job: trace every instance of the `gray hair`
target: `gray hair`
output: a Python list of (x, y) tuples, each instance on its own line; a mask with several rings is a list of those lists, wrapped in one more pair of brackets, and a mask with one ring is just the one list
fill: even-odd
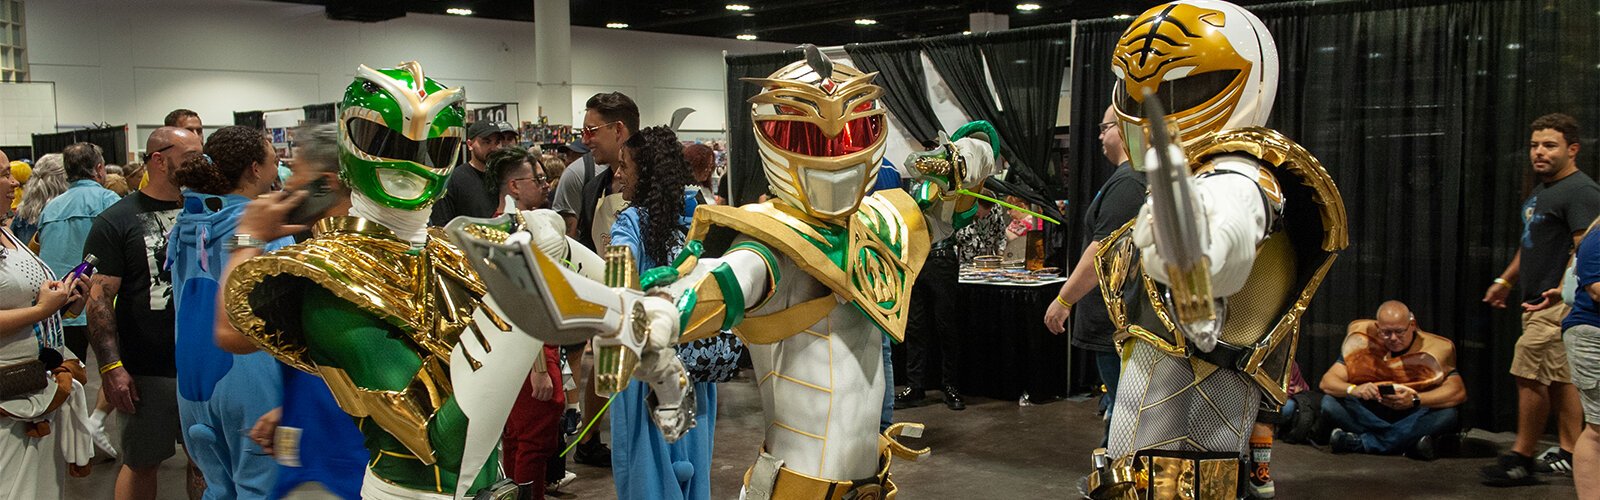
[(22, 197), (15, 215), (20, 219), (36, 224), (47, 202), (66, 191), (69, 187), (61, 153), (52, 153), (43, 156), (35, 163), (30, 177), (24, 188)]
[(298, 149), (296, 153), (298, 161), (310, 163), (323, 172), (339, 173), (339, 162), (338, 127), (334, 123), (302, 126), (295, 131), (295, 144)]

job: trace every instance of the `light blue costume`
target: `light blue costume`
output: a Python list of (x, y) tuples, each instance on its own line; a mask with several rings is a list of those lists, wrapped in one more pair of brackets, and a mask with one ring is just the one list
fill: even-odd
[[(185, 190), (184, 207), (170, 236), (167, 263), (172, 273), (176, 310), (176, 357), (179, 415), (187, 450), (206, 480), (205, 499), (272, 499), (278, 464), (248, 437), (249, 432), (261, 415), (278, 406), (282, 400), (282, 385), (278, 362), (267, 353), (235, 355), (219, 349), (214, 342), (214, 319), (219, 296), (219, 278), (227, 257), (226, 242), (231, 238), (249, 199), (238, 195), (217, 196)], [(269, 251), (291, 242), (286, 238), (268, 244)]]
[[(85, 242), (95, 219), (99, 214), (121, 199), (118, 195), (91, 179), (81, 179), (71, 183), (68, 189), (46, 204), (39, 217), (38, 239), (40, 244), (39, 256), (57, 277), (64, 277), (83, 260)], [(62, 319), (62, 326), (86, 326), (87, 314)]]
[[(645, 383), (634, 380), (627, 389), (617, 395), (611, 406), (612, 457), (613, 477), (619, 499), (706, 500), (710, 498), (710, 474), (716, 406), (716, 386), (713, 382), (694, 381), (696, 404), (695, 426), (676, 442), (668, 444), (652, 420), (646, 400), (649, 390)], [(631, 207), (620, 213), (611, 230), (611, 244), (629, 246), (638, 260), (638, 270), (650, 269), (661, 264), (653, 261), (644, 252), (643, 212), (637, 207)], [(693, 192), (685, 194), (685, 208), (678, 220), (680, 227), (686, 231), (698, 202)]]

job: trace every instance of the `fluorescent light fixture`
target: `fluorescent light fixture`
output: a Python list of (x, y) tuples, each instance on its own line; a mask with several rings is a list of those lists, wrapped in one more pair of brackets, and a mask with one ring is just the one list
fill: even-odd
[(745, 33), (747, 34), (740, 34), (736, 36), (737, 39), (747, 41), (752, 41), (757, 40), (757, 36), (753, 34)]
[(1037, 11), (1041, 8), (1041, 4), (1029, 2), (1027, 3), (1020, 3), (1016, 5), (1016, 9), (1020, 11), (1027, 12)]
[(751, 9), (750, 5), (740, 4), (728, 4), (724, 6), (726, 10), (740, 12), (747, 11)]
[(1116, 14), (1111, 17), (1111, 19), (1116, 20), (1125, 20), (1132, 19), (1134, 16), (1130, 14)]
[(866, 26), (874, 25), (878, 23), (876, 20), (872, 19), (862, 18), (864, 19), (857, 19), (853, 22), (857, 25)]
[(617, 22), (612, 22), (605, 25), (607, 28), (618, 29), (625, 29), (629, 27), (629, 24), (625, 23)]
[(448, 8), (445, 13), (450, 14), (464, 16), (471, 16), (474, 12), (473, 10), (465, 8)]

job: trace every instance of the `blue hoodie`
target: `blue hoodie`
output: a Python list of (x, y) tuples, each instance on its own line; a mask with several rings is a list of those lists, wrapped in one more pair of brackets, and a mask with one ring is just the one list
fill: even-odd
[[(219, 349), (214, 342), (214, 320), (220, 293), (219, 279), (227, 255), (226, 246), (249, 199), (238, 195), (213, 196), (186, 190), (183, 208), (171, 233), (166, 265), (171, 269), (176, 309), (176, 360), (180, 418), (188, 451), (206, 478), (209, 490), (236, 493), (238, 498), (270, 498), (278, 467), (274, 460), (248, 438), (248, 431), (263, 414), (278, 406), (282, 399), (282, 384), (277, 361), (266, 353), (235, 355)], [(269, 243), (268, 249), (285, 245), (287, 238)]]

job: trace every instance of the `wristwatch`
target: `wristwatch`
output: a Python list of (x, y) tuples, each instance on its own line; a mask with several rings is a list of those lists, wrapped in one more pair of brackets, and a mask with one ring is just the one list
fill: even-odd
[(242, 233), (235, 233), (228, 241), (228, 248), (230, 252), (236, 250), (243, 248), (252, 248), (259, 249), (264, 247), (266, 242), (256, 238), (251, 235)]
[(1413, 404), (1413, 408), (1416, 408), (1421, 406), (1420, 396), (1413, 394), (1413, 399), (1412, 397)]

